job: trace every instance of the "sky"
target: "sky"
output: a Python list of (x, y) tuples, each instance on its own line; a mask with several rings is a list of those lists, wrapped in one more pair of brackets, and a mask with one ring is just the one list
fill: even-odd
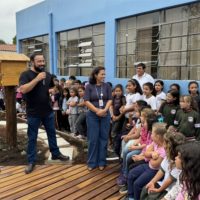
[(0, 39), (4, 40), (6, 43), (11, 44), (12, 44), (12, 40), (13, 38), (16, 34), (16, 18), (15, 13), (18, 11), (31, 6), (38, 3), (44, 1), (42, 0), (0, 0)]

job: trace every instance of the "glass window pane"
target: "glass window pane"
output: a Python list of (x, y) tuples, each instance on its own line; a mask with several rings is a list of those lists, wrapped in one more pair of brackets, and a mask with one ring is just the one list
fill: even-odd
[(94, 25), (93, 28), (93, 35), (95, 35), (104, 34), (105, 30), (105, 25), (104, 24), (100, 24), (98, 25)]
[(126, 62), (127, 58), (126, 60), (126, 56), (118, 56), (117, 61), (117, 66), (120, 67), (125, 67), (127, 65)]
[(60, 33), (59, 34), (59, 40), (67, 40), (67, 32), (62, 32)]
[(159, 41), (160, 49), (161, 53), (163, 51), (168, 51), (179, 50), (186, 51), (187, 49), (187, 37), (179, 37), (175, 38), (172, 38), (162, 39)]
[[(100, 24), (98, 25), (90, 26), (69, 31), (66, 31), (59, 34), (60, 40), (58, 38), (58, 56), (59, 54), (58, 64), (60, 73), (68, 73), (67, 75), (73, 74), (77, 76), (81, 75), (88, 76), (90, 73), (94, 65), (97, 66), (104, 66), (104, 30), (105, 24)], [(63, 72), (61, 67), (69, 69), (67, 70), (63, 69)], [(64, 40), (65, 38), (66, 36), (66, 40)]]
[(68, 40), (72, 40), (80, 38), (79, 37), (79, 30), (77, 29), (75, 30), (68, 31)]
[(97, 36), (93, 36), (93, 40), (94, 46), (97, 46), (104, 45), (104, 35), (99, 35)]
[(169, 53), (160, 53), (159, 58), (159, 66), (182, 66), (186, 65), (187, 53), (185, 52), (173, 52)]
[(166, 13), (165, 20), (166, 18), (166, 22), (171, 22), (176, 21), (187, 20), (188, 16), (188, 11), (187, 6), (183, 6), (181, 7), (174, 8), (170, 9), (167, 9), (165, 15)]
[(135, 52), (135, 43), (128, 43), (127, 46), (127, 53), (130, 54), (134, 54)]
[(96, 57), (92, 60), (94, 61), (94, 66), (104, 66), (104, 57)]
[(200, 16), (200, 11), (199, 13), (200, 9), (200, 3), (196, 3), (188, 5), (189, 10), (189, 14), (191, 18), (192, 17)]
[(200, 18), (196, 18), (198, 19), (191, 19), (189, 22), (189, 33), (192, 34), (196, 33), (200, 33)]
[(200, 63), (200, 51), (190, 51), (189, 54), (189, 58), (190, 56), (189, 61), (189, 65), (199, 65)]
[(136, 40), (136, 33), (137, 33), (136, 29), (129, 29), (126, 37), (128, 38), (127, 41), (130, 42), (135, 42)]
[(127, 46), (126, 43), (124, 44), (118, 44), (117, 47), (117, 55), (126, 55), (127, 50)]
[(88, 26), (90, 27), (81, 28), (80, 31), (80, 38), (85, 38), (93, 36), (92, 35), (92, 26)]
[(149, 27), (155, 24), (158, 24), (159, 22), (159, 12), (153, 12), (155, 13), (151, 13), (143, 15), (137, 17), (137, 29), (139, 29)]
[(191, 50), (200, 49), (200, 33), (199, 35), (195, 35), (189, 36), (189, 42), (188, 49)]
[(104, 56), (104, 46), (100, 46), (98, 47), (93, 47), (94, 56), (96, 57), (97, 55), (97, 57), (100, 56)]
[(187, 35), (188, 26), (187, 22), (177, 22), (179, 23), (175, 23), (163, 25), (161, 26), (160, 37), (165, 37), (178, 36)]
[(126, 31), (120, 31), (119, 33), (118, 31), (117, 39), (118, 43), (123, 43), (127, 42), (127, 39), (128, 35)]
[(81, 69), (80, 75), (83, 76), (90, 76), (91, 72), (92, 72), (92, 68), (81, 68), (80, 71)]
[(132, 70), (135, 71), (135, 65), (134, 67), (135, 60), (135, 56), (133, 55), (128, 55), (127, 58), (127, 66), (130, 70), (131, 68), (131, 72)]
[(180, 73), (180, 67), (160, 67), (159, 70), (159, 78), (162, 79), (176, 80), (180, 80), (181, 71)]
[(200, 65), (195, 67), (190, 67), (189, 69), (190, 75), (189, 79), (192, 80), (200, 80)]

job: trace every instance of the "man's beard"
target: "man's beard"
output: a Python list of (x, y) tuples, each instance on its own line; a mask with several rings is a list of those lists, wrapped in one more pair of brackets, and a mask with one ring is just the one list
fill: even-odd
[(39, 73), (44, 71), (45, 70), (45, 66), (37, 66), (37, 68), (34, 64), (34, 68), (36, 72), (40, 72)]

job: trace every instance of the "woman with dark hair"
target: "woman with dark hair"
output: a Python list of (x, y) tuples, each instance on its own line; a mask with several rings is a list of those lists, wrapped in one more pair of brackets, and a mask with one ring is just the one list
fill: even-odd
[(110, 125), (110, 116), (109, 109), (111, 105), (112, 101), (111, 89), (109, 85), (104, 82), (105, 76), (105, 67), (96, 67), (92, 72), (89, 79), (89, 83), (86, 87), (85, 93), (84, 97), (85, 103), (89, 110), (86, 115), (87, 130), (88, 146), (88, 158), (87, 162), (89, 171), (99, 166), (99, 170), (103, 170), (105, 168), (106, 164), (107, 145), (108, 141)]

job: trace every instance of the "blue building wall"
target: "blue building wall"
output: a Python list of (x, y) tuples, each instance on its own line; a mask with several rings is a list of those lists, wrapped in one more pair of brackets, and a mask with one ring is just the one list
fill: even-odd
[[(116, 19), (152, 11), (164, 8), (195, 2), (197, 1), (192, 0), (139, 0), (100, 0), (102, 1), (92, 0), (46, 0), (36, 5), (20, 11), (16, 13), (17, 35), (18, 52), (20, 52), (19, 41), (23, 39), (48, 34), (49, 36), (50, 58), (50, 72), (57, 74), (57, 48), (56, 50), (57, 42), (56, 33), (62, 31), (81, 27), (99, 23), (105, 23), (105, 62), (107, 78), (107, 81), (111, 81), (114, 85), (118, 83), (126, 84), (127, 79), (115, 78), (116, 54), (116, 46), (115, 42), (116, 38)], [(168, 89), (170, 84), (175, 82), (181, 84), (182, 92), (187, 94), (187, 87), (188, 81), (181, 81), (165, 80), (165, 90)], [(81, 80), (87, 80), (89, 77), (77, 77)]]

